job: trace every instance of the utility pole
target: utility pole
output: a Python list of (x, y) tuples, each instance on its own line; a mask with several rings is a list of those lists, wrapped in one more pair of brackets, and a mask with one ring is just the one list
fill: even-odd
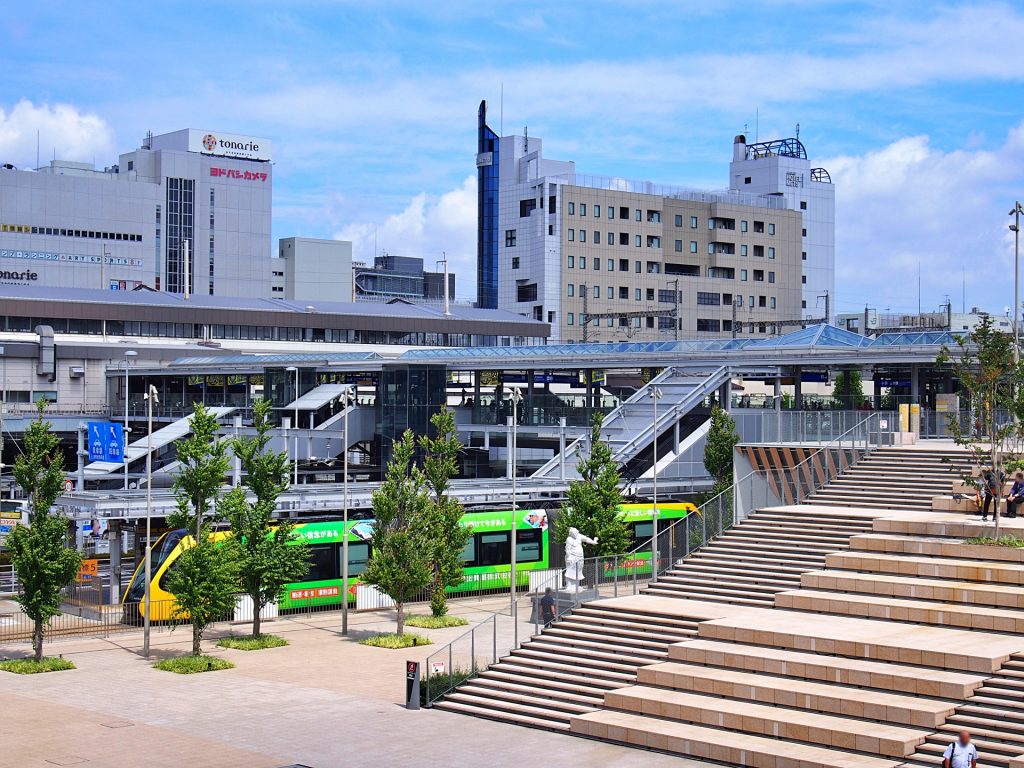
[(587, 343), (589, 339), (589, 332), (590, 320), (588, 311), (589, 289), (589, 285), (583, 283), (581, 286), (583, 293), (583, 332), (582, 339), (583, 343)]
[(732, 317), (732, 322), (731, 326), (732, 330), (732, 337), (733, 339), (737, 338), (738, 333), (737, 324), (737, 310), (739, 298), (734, 296), (731, 307)]
[(679, 334), (680, 324), (678, 308), (679, 300), (679, 279), (675, 278), (671, 283), (673, 286), (673, 312), (674, 334), (674, 340), (679, 342)]
[(1020, 238), (1020, 217), (1024, 210), (1021, 202), (1017, 201), (1010, 215), (1014, 217), (1014, 224), (1010, 226), (1010, 230), (1014, 232), (1015, 249), (1014, 270), (1014, 298), (1013, 321), (1014, 353), (1014, 362), (1019, 362), (1020, 356), (1019, 318), (1021, 313), (1019, 294)]
[(824, 300), (824, 321), (827, 325), (830, 321), (830, 295), (827, 289), (823, 294), (819, 294), (816, 298), (820, 299), (823, 298)]

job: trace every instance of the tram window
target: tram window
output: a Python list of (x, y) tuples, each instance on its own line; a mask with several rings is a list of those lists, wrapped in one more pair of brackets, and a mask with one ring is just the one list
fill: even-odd
[(480, 535), (479, 550), (479, 560), (478, 565), (485, 566), (510, 564), (510, 532), (490, 533)]
[(356, 577), (362, 574), (366, 569), (369, 556), (369, 544), (363, 543), (349, 542), (348, 548), (349, 562), (349, 578)]
[(539, 530), (530, 530), (526, 531), (517, 531), (517, 544), (516, 548), (517, 556), (517, 562), (521, 563), (532, 562), (536, 562), (542, 560), (542, 532)]
[(639, 522), (634, 524), (633, 531), (634, 545), (639, 545), (650, 541), (653, 535), (653, 522)]
[(461, 557), (462, 562), (470, 565), (474, 563), (476, 556), (476, 535), (469, 537), (468, 541), (462, 552)]
[(311, 558), (309, 572), (305, 581), (318, 581), (334, 579), (338, 578), (339, 571), (338, 566), (338, 560), (336, 556), (337, 545), (333, 544), (315, 545), (309, 547)]

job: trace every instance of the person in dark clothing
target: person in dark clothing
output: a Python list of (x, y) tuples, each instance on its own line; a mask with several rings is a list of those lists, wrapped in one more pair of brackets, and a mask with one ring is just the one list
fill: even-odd
[(556, 598), (552, 589), (548, 587), (540, 601), (541, 613), (542, 618), (545, 627), (549, 626), (556, 618)]
[(990, 503), (993, 510), (993, 520), (999, 515), (999, 508), (1003, 475), (1001, 472), (998, 478), (993, 470), (988, 469), (983, 473), (982, 484), (983, 505), (982, 508), (982, 521), (987, 522)]
[(1024, 500), (1024, 472), (1018, 470), (1014, 476), (1014, 481), (1006, 500), (1006, 517), (1017, 518), (1017, 508)]

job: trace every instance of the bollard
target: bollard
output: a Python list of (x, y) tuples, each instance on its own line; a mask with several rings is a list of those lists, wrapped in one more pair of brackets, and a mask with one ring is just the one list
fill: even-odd
[(406, 661), (406, 708), (410, 710), (418, 710), (420, 707), (420, 663), (415, 661)]

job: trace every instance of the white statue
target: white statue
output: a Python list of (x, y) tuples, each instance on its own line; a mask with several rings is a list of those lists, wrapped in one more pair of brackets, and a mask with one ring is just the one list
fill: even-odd
[(571, 527), (565, 542), (565, 590), (571, 592), (579, 592), (583, 583), (583, 566), (585, 555), (583, 547), (584, 543), (595, 545), (598, 541), (597, 537), (591, 538), (580, 533), (577, 528)]

